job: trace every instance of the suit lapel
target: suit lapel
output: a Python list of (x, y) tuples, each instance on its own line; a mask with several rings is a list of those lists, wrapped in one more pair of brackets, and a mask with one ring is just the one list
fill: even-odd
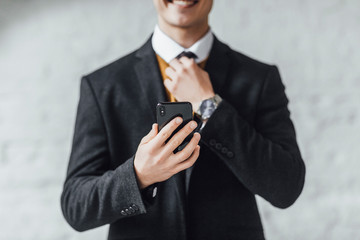
[(142, 93), (142, 100), (143, 104), (148, 106), (151, 111), (153, 116), (154, 122), (156, 122), (156, 111), (155, 111), (157, 103), (166, 101), (166, 94), (164, 86), (162, 80), (155, 53), (153, 50), (151, 43), (151, 36), (150, 39), (136, 52), (136, 56), (138, 59), (137, 63), (134, 65), (136, 74), (139, 82)]
[(215, 93), (217, 93), (221, 95), (222, 91), (222, 87), (223, 87), (226, 81), (228, 70), (229, 70), (230, 60), (228, 55), (230, 48), (226, 45), (222, 43), (215, 37), (214, 36), (214, 40), (212, 49), (211, 49), (209, 57), (205, 66), (205, 71), (209, 74)]

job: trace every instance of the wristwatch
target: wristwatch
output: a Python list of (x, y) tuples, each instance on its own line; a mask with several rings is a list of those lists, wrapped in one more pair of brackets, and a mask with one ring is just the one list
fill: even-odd
[(222, 100), (222, 98), (217, 94), (215, 94), (215, 96), (208, 99), (203, 100), (200, 104), (199, 107), (195, 113), (201, 120), (205, 120), (209, 119), (218, 106)]

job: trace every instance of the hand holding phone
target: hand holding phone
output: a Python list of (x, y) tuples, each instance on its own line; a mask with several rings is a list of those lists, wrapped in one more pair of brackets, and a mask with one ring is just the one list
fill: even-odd
[[(177, 173), (186, 169), (192, 166), (198, 158), (200, 151), (200, 146), (198, 145), (201, 137), (199, 133), (193, 133), (197, 126), (196, 122), (192, 120), (192, 109), (187, 102), (186, 107), (175, 104), (170, 107), (165, 107), (165, 113), (163, 108), (157, 107), (157, 115), (159, 114), (158, 124), (153, 124), (151, 131), (144, 137), (142, 139), (135, 154), (134, 161), (134, 167), (139, 186), (142, 189), (155, 183), (164, 181)], [(179, 144), (183, 142), (189, 135), (193, 136), (188, 140), (186, 145), (179, 153)], [(179, 112), (178, 110), (183, 107), (185, 108)], [(176, 110), (172, 108), (176, 105)], [(160, 131), (160, 125), (162, 126)]]

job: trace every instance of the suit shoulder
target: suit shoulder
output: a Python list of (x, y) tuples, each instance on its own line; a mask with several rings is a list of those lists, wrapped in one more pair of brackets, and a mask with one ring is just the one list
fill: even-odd
[(276, 66), (274, 65), (257, 60), (240, 52), (230, 49), (229, 54), (231, 61), (232, 62), (237, 64), (243, 66), (242, 70), (243, 69), (253, 72), (256, 72), (262, 74), (266, 74), (272, 69)]
[(228, 62), (229, 60), (230, 71), (231, 69), (232, 74), (238, 75), (240, 74), (244, 76), (248, 79), (252, 79), (256, 80), (263, 79), (276, 67), (272, 65), (259, 61), (240, 52), (235, 50), (227, 45), (227, 44), (222, 42), (215, 37), (212, 51), (213, 55), (209, 55), (215, 58), (220, 58), (226, 56)]
[(134, 51), (96, 70), (88, 74), (84, 75), (84, 77), (88, 79), (92, 84), (96, 85), (101, 84), (101, 85), (112, 84), (110, 83), (116, 80), (117, 81), (122, 79), (126, 79), (128, 75), (129, 76), (133, 74), (132, 72), (133, 70), (133, 66), (135, 63), (136, 58), (135, 55), (137, 50)]

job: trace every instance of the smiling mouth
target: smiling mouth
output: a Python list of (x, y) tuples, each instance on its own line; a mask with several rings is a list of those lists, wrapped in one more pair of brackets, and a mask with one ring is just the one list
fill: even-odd
[(194, 5), (198, 3), (198, 0), (166, 0), (170, 3), (183, 7), (189, 7)]

